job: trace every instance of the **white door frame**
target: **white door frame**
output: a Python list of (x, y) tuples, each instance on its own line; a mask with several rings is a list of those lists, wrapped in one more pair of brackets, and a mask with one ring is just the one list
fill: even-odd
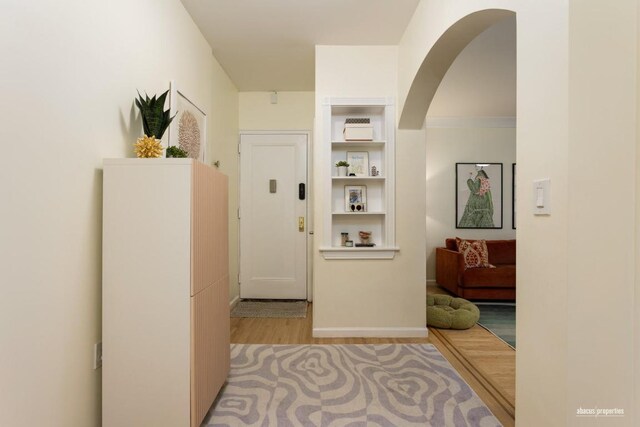
[[(314, 241), (313, 200), (312, 194), (313, 184), (313, 174), (312, 172), (313, 158), (312, 130), (239, 130), (238, 144), (240, 144), (240, 139), (242, 135), (305, 135), (307, 139), (306, 147), (307, 151), (307, 181), (306, 190), (307, 212), (306, 211), (307, 225), (306, 229), (307, 235), (307, 299), (309, 302), (313, 301), (313, 245)], [(238, 159), (238, 190), (240, 189), (241, 169), (241, 160), (239, 154)], [(240, 269), (241, 246), (240, 243), (240, 231), (238, 234), (238, 269)], [(241, 208), (240, 203), (240, 191), (238, 191), (238, 208)]]

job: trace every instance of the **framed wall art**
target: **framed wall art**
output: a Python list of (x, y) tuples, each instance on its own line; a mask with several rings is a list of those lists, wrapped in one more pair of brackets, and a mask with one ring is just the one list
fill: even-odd
[(171, 112), (176, 115), (171, 124), (169, 130), (169, 146), (177, 146), (188, 152), (188, 157), (196, 159), (205, 162), (206, 140), (206, 113), (177, 88), (176, 84), (172, 80), (171, 85)]
[(501, 229), (503, 225), (503, 189), (502, 185), (503, 175), (503, 163), (456, 163), (456, 229)]
[(347, 154), (347, 160), (345, 160), (349, 163), (348, 174), (355, 174), (355, 176), (369, 176), (369, 152), (360, 152), (348, 151)]
[(366, 212), (366, 186), (360, 185), (345, 185), (345, 212), (352, 212), (356, 213), (361, 212)]

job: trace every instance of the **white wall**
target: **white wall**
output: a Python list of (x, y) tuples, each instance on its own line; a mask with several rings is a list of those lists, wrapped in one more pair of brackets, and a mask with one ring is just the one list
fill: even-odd
[(312, 130), (314, 122), (315, 92), (308, 91), (304, 92), (294, 92), (285, 91), (277, 93), (278, 103), (271, 104), (271, 92), (239, 92), (239, 117), (241, 130)]
[[(426, 208), (427, 262), (427, 281), (435, 281), (435, 248), (444, 246), (445, 239), (450, 237), (493, 239), (514, 239), (516, 234), (512, 226), (512, 165), (516, 159), (515, 128), (437, 127), (426, 127)], [(456, 229), (455, 183), (456, 177), (455, 164), (459, 162), (476, 162), (503, 163), (502, 196), (503, 228), (487, 230), (483, 229)], [(492, 178), (492, 187), (500, 186), (500, 182)], [(461, 118), (455, 121), (465, 121)]]
[[(1, 115), (3, 123), (0, 132), (4, 155), (0, 161), (0, 222), (0, 264), (0, 360), (0, 425), (16, 427), (32, 425), (39, 420), (53, 426), (95, 426), (100, 424), (100, 370), (92, 370), (93, 344), (101, 339), (101, 265), (102, 159), (106, 157), (132, 157), (132, 145), (141, 132), (141, 122), (133, 102), (137, 89), (151, 93), (165, 91), (172, 79), (209, 115), (208, 152), (217, 157), (215, 139), (237, 125), (237, 110), (213, 102), (223, 85), (227, 97), (233, 99), (235, 90), (217, 66), (210, 48), (178, 0), (41, 2), (8, 1), (3, 2), (0, 18), (0, 50), (4, 62), (0, 69)], [(172, 262), (154, 254), (140, 254), (141, 265), (151, 269), (157, 263)], [(221, 123), (211, 119), (225, 111), (230, 122)]]
[[(495, 0), (479, 0), (475, 2), (448, 2), (441, 0), (422, 0), (399, 47), (399, 99), (405, 99), (416, 71), (440, 33), (466, 15), (478, 10), (496, 8), (517, 9), (517, 122), (518, 200), (522, 202), (518, 211), (518, 231), (518, 305), (517, 320), (518, 350), (516, 383), (518, 425), (597, 425), (603, 420), (575, 418), (577, 407), (625, 408), (625, 417), (607, 420), (612, 425), (637, 426), (638, 415), (634, 414), (632, 373), (634, 369), (632, 339), (639, 332), (632, 320), (634, 275), (637, 256), (633, 240), (627, 237), (634, 226), (636, 187), (634, 189), (637, 105), (635, 88), (637, 84), (637, 2), (632, 0), (617, 2), (615, 8), (598, 1), (566, 1), (510, 2)], [(531, 214), (532, 180), (540, 178), (551, 178), (552, 215), (539, 217)]]
[[(425, 304), (425, 272), (424, 197), (425, 181), (424, 177), (425, 161), (424, 131), (409, 131), (396, 133), (396, 242), (400, 249), (394, 260), (326, 260), (317, 252), (321, 238), (315, 243), (314, 276), (314, 329), (356, 328), (425, 328), (426, 309)], [(322, 224), (323, 202), (321, 191), (323, 180), (331, 178), (324, 175), (329, 169), (324, 167), (330, 160), (324, 158), (319, 145), (326, 142), (322, 132), (322, 101), (327, 97), (397, 97), (397, 50), (395, 46), (316, 46), (316, 110), (317, 114), (315, 138), (315, 236), (323, 236)]]

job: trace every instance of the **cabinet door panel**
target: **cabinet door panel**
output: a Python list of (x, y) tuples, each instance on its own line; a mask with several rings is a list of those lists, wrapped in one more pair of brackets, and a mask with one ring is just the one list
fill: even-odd
[(228, 274), (229, 266), (228, 227), (228, 177), (216, 171), (214, 174), (214, 212), (213, 221), (215, 233), (214, 254), (214, 262), (213, 283), (217, 282), (222, 279)]
[(214, 364), (213, 381), (215, 391), (219, 390), (225, 382), (229, 372), (230, 366), (230, 322), (229, 299), (229, 277), (225, 276), (212, 286), (213, 290), (215, 310), (213, 330), (213, 334), (215, 342), (214, 355), (213, 354)]
[(191, 228), (192, 236), (192, 272), (191, 295), (195, 295), (215, 282), (215, 267), (217, 231), (214, 219), (216, 208), (216, 175), (220, 175), (214, 169), (199, 162), (193, 163), (192, 210), (192, 224)]
[(214, 286), (210, 286), (191, 298), (191, 314), (192, 318), (191, 339), (191, 426), (199, 426), (214, 400), (219, 388), (214, 380), (215, 378), (216, 362), (215, 357), (217, 340), (214, 333), (216, 319), (215, 290)]
[(199, 426), (227, 377), (230, 366), (230, 322), (228, 296), (228, 276), (226, 276), (213, 285), (208, 287), (191, 298), (192, 327), (191, 331), (191, 426)]

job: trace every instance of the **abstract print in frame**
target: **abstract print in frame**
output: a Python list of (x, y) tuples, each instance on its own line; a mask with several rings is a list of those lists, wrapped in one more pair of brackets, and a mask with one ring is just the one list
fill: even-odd
[(369, 175), (369, 152), (357, 152), (347, 151), (347, 163), (349, 163), (348, 172), (350, 174), (354, 174), (359, 177)]
[(456, 229), (501, 229), (503, 225), (503, 190), (502, 186), (503, 174), (503, 163), (456, 163)]
[(169, 146), (178, 146), (187, 152), (189, 158), (193, 158), (205, 162), (206, 138), (206, 114), (202, 109), (197, 106), (177, 88), (176, 84), (172, 80), (171, 85), (171, 112), (176, 115), (171, 124), (169, 130)]
[(366, 194), (367, 187), (363, 185), (345, 185), (345, 212), (352, 212), (357, 213), (362, 212), (366, 212), (367, 195)]

